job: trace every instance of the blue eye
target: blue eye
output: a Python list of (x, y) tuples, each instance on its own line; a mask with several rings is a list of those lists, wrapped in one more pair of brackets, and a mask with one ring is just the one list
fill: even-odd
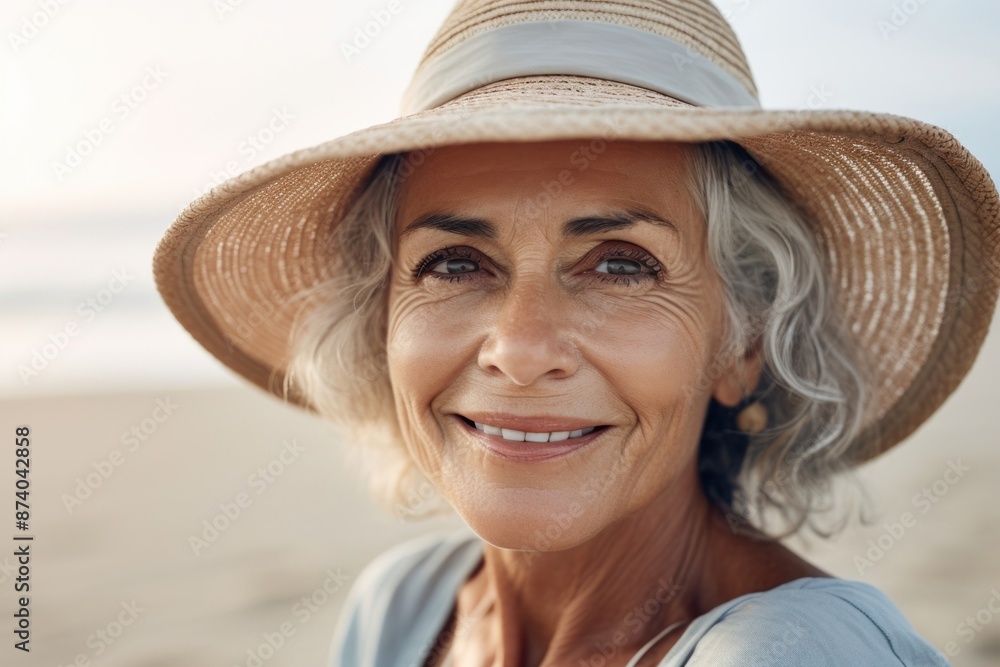
[(600, 270), (602, 266), (609, 274), (637, 275), (641, 273), (642, 267), (639, 263), (633, 260), (628, 260), (620, 258), (612, 258), (601, 262), (594, 270)]
[[(651, 279), (663, 278), (663, 269), (654, 257), (639, 249), (618, 244), (606, 250), (597, 258), (599, 262), (593, 271), (599, 281), (626, 285)], [(473, 248), (461, 246), (438, 250), (421, 260), (412, 272), (413, 280), (417, 281), (424, 275), (440, 280), (455, 282), (475, 278), (481, 263), (487, 260)]]
[[(648, 253), (637, 248), (629, 248), (619, 244), (606, 251), (599, 256), (600, 262), (595, 268), (595, 272), (601, 274), (598, 279), (604, 282), (628, 285), (634, 282), (639, 282), (651, 279), (662, 279), (664, 271), (658, 261)], [(602, 267), (607, 272), (601, 271)]]
[[(429, 271), (437, 273), (451, 274), (464, 272), (466, 270), (475, 270), (478, 264), (473, 260), (462, 258), (457, 259), (447, 259), (433, 264)], [(437, 267), (444, 267), (443, 271), (437, 270)]]
[[(425, 273), (435, 279), (453, 281), (451, 282), (462, 280), (465, 274), (474, 272), (482, 260), (482, 256), (475, 250), (465, 247), (453, 247), (436, 251), (419, 262), (412, 272), (414, 281), (418, 280)], [(434, 270), (442, 266), (444, 270)]]

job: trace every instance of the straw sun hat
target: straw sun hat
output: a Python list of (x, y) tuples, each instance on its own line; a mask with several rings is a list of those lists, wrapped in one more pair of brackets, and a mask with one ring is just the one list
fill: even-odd
[[(694, 142), (728, 139), (739, 143), (781, 184), (787, 196), (807, 214), (827, 258), (839, 310), (856, 342), (877, 362), (877, 417), (864, 430), (865, 451), (882, 452), (908, 436), (938, 408), (968, 372), (987, 333), (1000, 285), (1000, 207), (997, 190), (983, 166), (948, 132), (916, 120), (888, 114), (840, 110), (763, 110), (742, 49), (726, 20), (708, 0), (460, 0), (430, 43), (405, 95), (401, 117), (268, 162), (218, 186), (182, 212), (159, 243), (153, 260), (156, 285), (171, 311), (196, 340), (232, 370), (280, 397), (289, 353), (289, 335), (297, 310), (286, 307), (297, 292), (331, 277), (331, 234), (383, 154), (486, 141), (514, 142), (585, 138)], [(290, 394), (287, 400), (311, 409), (304, 398)]]

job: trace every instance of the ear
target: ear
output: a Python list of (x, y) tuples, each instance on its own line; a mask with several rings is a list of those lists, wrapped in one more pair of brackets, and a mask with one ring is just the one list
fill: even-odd
[(717, 379), (713, 385), (711, 394), (717, 402), (728, 407), (734, 407), (755, 390), (759, 383), (763, 368), (763, 362), (758, 345), (753, 345), (741, 359), (731, 361), (726, 371)]

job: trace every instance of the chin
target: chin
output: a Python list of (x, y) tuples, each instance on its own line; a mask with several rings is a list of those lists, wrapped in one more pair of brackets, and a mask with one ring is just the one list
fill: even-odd
[(575, 547), (591, 538), (612, 522), (613, 517), (607, 516), (607, 508), (602, 511), (591, 498), (583, 497), (578, 493), (570, 494), (548, 490), (509, 488), (484, 492), (480, 489), (476, 491), (476, 496), (469, 504), (460, 499), (453, 499), (453, 506), (473, 532), (486, 542), (498, 548), (527, 551), (559, 551)]

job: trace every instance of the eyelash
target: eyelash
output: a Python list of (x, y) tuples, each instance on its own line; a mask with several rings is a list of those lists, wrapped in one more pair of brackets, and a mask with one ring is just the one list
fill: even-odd
[[(662, 280), (664, 272), (661, 265), (650, 255), (643, 251), (619, 245), (602, 252), (597, 258), (597, 264), (612, 258), (624, 258), (633, 260), (642, 266), (646, 271), (638, 274), (598, 274), (596, 279), (602, 282), (628, 285), (652, 279)], [(485, 261), (481, 254), (472, 248), (458, 246), (438, 250), (421, 260), (412, 271), (413, 280), (416, 281), (423, 275), (425, 270), (447, 259), (458, 258), (467, 259), (478, 264)], [(450, 274), (428, 271), (427, 274), (438, 280), (457, 282), (472, 278), (473, 272)]]

